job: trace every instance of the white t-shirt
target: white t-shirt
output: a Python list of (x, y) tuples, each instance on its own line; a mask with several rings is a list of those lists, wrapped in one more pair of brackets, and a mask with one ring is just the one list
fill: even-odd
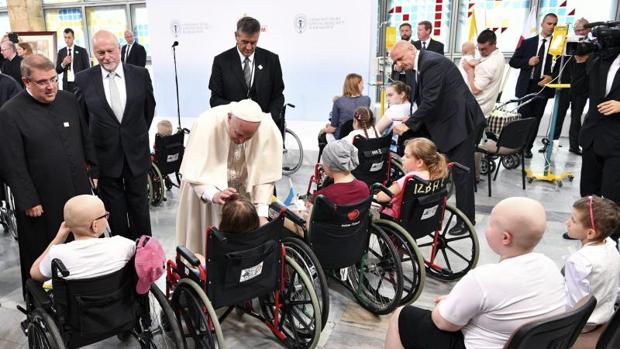
[(384, 113), (384, 117), (387, 117), (394, 122), (402, 122), (407, 121), (410, 115), (410, 111), (411, 113), (416, 112), (417, 108), (414, 104), (413, 110), (409, 101), (404, 103), (390, 106), (386, 109)]
[(40, 273), (47, 278), (52, 278), (52, 268), (51, 263), (53, 259), (59, 258), (70, 273), (66, 280), (77, 279), (83, 279), (106, 275), (119, 270), (125, 266), (135, 253), (135, 242), (121, 236), (115, 236), (108, 238), (96, 238), (80, 240), (75, 240), (68, 243), (56, 245), (52, 246), (49, 252), (40, 264)]
[[(350, 143), (353, 144), (353, 143), (355, 136), (359, 135), (365, 138), (371, 139), (372, 138), (377, 138), (381, 135), (377, 132), (372, 127), (368, 129), (367, 129), (365, 134), (364, 130), (360, 129), (356, 129), (350, 132), (344, 139), (345, 140)], [(367, 134), (368, 137), (366, 137), (366, 132)]]
[(553, 261), (544, 255), (537, 253), (529, 253), (524, 255), (506, 259), (498, 263), (479, 266), (468, 273), (458, 282), (447, 297), (439, 303), (439, 312), (444, 319), (456, 325), (465, 326), (462, 330), (466, 348), (485, 349), (501, 349), (514, 331), (526, 322), (562, 313), (566, 306), (566, 291), (563, 277)]
[(488, 116), (494, 107), (500, 90), (505, 66), (505, 59), (500, 49), (498, 48), (489, 55), (485, 57), (480, 57), (480, 63), (475, 67), (474, 72), (475, 77), (474, 81), (475, 85), (481, 92), (475, 96), (476, 101), (478, 102), (484, 115)]
[(587, 244), (568, 258), (565, 265), (565, 275), (568, 294), (567, 306), (572, 309), (580, 299), (591, 293), (596, 297), (597, 301), (596, 307), (588, 320), (588, 323), (595, 324), (602, 324), (607, 322), (613, 314), (614, 310), (614, 305), (618, 291), (620, 272), (620, 255), (616, 247), (616, 243), (608, 237), (603, 244), (593, 245)]

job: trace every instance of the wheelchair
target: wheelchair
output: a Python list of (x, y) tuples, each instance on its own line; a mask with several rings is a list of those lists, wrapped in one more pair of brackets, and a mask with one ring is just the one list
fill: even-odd
[[(148, 172), (148, 194), (151, 205), (156, 206), (166, 200), (165, 195), (166, 190), (170, 190), (174, 187), (179, 187), (181, 179), (179, 171), (183, 157), (184, 151), (184, 142), (185, 134), (189, 134), (190, 131), (186, 128), (180, 128), (175, 134), (168, 136), (155, 135), (155, 152), (151, 156), (151, 165)], [(176, 183), (169, 177), (174, 174)]]
[[(319, 301), (312, 282), (303, 268), (288, 255), (280, 237), (285, 216), (281, 213), (277, 218), (251, 233), (235, 234), (221, 232), (214, 228), (208, 228), (207, 235), (205, 265), (190, 251), (183, 246), (178, 246), (176, 259), (167, 262), (167, 291), (173, 308), (177, 313), (189, 345), (201, 348), (221, 348), (225, 346), (220, 324), (234, 309), (257, 319), (264, 323), (285, 346), (291, 348), (314, 348), (318, 343), (322, 327)], [(219, 317), (214, 309), (227, 308)]]
[(9, 233), (16, 241), (18, 238), (17, 225), (15, 213), (16, 209), (15, 201), (11, 190), (6, 183), (0, 182), (0, 190), (2, 190), (2, 200), (0, 200), (0, 223), (2, 226), (5, 233)]
[(300, 255), (309, 247), (319, 262), (311, 263), (311, 256), (303, 258), (312, 269), (323, 268), (327, 274), (350, 290), (362, 307), (375, 314), (381, 315), (390, 313), (397, 307), (403, 291), (403, 274), (397, 249), (384, 231), (372, 222), (370, 211), (372, 196), (357, 204), (342, 206), (334, 204), (322, 195), (318, 195), (314, 200), (308, 229), (306, 229), (306, 221), (291, 211), (284, 208), (278, 203), (272, 204), (272, 209), (283, 210), (288, 218), (303, 230), (304, 234), (303, 238), (291, 232), (286, 242), (288, 246), (293, 246)]
[(185, 343), (179, 323), (171, 307), (162, 291), (154, 283), (146, 295), (137, 294), (135, 290), (136, 280), (134, 260), (130, 260), (124, 268), (116, 272), (95, 278), (75, 280), (65, 280), (70, 273), (59, 259), (54, 259), (52, 263), (53, 279), (53, 290), (44, 290), (41, 284), (31, 279), (27, 280), (25, 288), (26, 310), (18, 305), (18, 309), (27, 315), (27, 319), (22, 322), (22, 329), (28, 338), (29, 348), (61, 349), (82, 347), (116, 335), (120, 338), (134, 337), (142, 348), (185, 348)]
[[(400, 213), (395, 217), (385, 214), (382, 209), (380, 217), (372, 222), (381, 228), (392, 238), (399, 249), (403, 249), (403, 257), (402, 262), (406, 261), (404, 257), (408, 255), (413, 259), (421, 254), (426, 273), (430, 276), (440, 280), (451, 281), (458, 280), (477, 264), (479, 253), (479, 245), (477, 235), (474, 227), (467, 217), (459, 210), (447, 202), (448, 196), (449, 177), (427, 181), (414, 176), (406, 178), (406, 183), (402, 192)], [(459, 222), (464, 222), (467, 231), (461, 235), (449, 236), (448, 231)], [(422, 285), (416, 287), (421, 290), (424, 280), (422, 270), (415, 270), (416, 262), (412, 266)], [(454, 167), (464, 171), (470, 170), (457, 163), (449, 163), (451, 171)], [(415, 300), (415, 293), (412, 299), (403, 298), (404, 303)], [(405, 291), (410, 283), (406, 282)], [(404, 264), (403, 269), (408, 269)]]

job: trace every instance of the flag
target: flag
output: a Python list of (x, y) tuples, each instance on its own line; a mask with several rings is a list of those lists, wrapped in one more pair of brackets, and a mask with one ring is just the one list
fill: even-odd
[(516, 48), (519, 48), (524, 40), (536, 34), (537, 32), (537, 19), (536, 14), (537, 10), (536, 6), (532, 6), (529, 14), (523, 26), (523, 30), (518, 42)]
[(286, 198), (284, 199), (283, 204), (283, 205), (288, 207), (289, 206), (295, 203), (295, 201), (297, 198), (297, 194), (294, 186), (291, 179), (289, 178), (290, 189)]
[(471, 12), (469, 30), (468, 38), (468, 42), (475, 42), (477, 35), (478, 30), (477, 29), (476, 19), (475, 10), (473, 9), (472, 8)]

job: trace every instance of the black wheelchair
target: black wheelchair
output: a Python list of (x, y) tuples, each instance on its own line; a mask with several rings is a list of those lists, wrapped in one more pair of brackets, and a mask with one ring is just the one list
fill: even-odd
[[(148, 195), (151, 205), (156, 206), (166, 200), (165, 194), (166, 190), (169, 190), (180, 185), (181, 176), (179, 172), (185, 148), (184, 144), (185, 134), (191, 132), (187, 129), (183, 128), (178, 130), (175, 134), (168, 136), (164, 136), (156, 135), (154, 148), (155, 152), (151, 155), (151, 165), (148, 172)], [(174, 175), (176, 183), (169, 176)]]
[[(225, 346), (220, 324), (234, 309), (262, 321), (284, 345), (290, 348), (313, 348), (317, 345), (321, 331), (321, 310), (315, 289), (305, 270), (288, 255), (280, 237), (283, 226), (284, 216), (281, 212), (277, 218), (251, 233), (237, 234), (221, 232), (213, 228), (207, 230), (205, 265), (190, 251), (182, 246), (177, 247), (176, 259), (167, 262), (167, 291), (173, 308), (178, 314), (188, 345), (201, 348), (220, 348)], [(214, 310), (227, 308), (219, 317)]]
[(22, 323), (22, 328), (28, 339), (29, 348), (61, 349), (82, 347), (116, 335), (127, 340), (130, 336), (136, 339), (141, 348), (185, 348), (185, 341), (178, 321), (164, 294), (154, 283), (146, 295), (136, 294), (136, 276), (133, 258), (122, 270), (103, 276), (88, 279), (68, 280), (69, 272), (59, 259), (53, 259), (52, 264), (53, 276), (52, 280), (53, 290), (44, 290), (41, 284), (31, 279), (27, 281), (25, 290), (26, 308), (17, 307), (28, 316)]
[(15, 201), (11, 190), (8, 185), (0, 180), (0, 223), (2, 226), (5, 233), (9, 233), (16, 241), (18, 237), (17, 228), (16, 215), (15, 217), (16, 208)]
[[(286, 241), (287, 247), (293, 248), (305, 261), (304, 265), (310, 268), (309, 273), (315, 273), (316, 269), (322, 268), (334, 279), (338, 281), (351, 291), (362, 307), (375, 314), (389, 314), (398, 304), (403, 291), (403, 274), (399, 260), (398, 251), (383, 229), (372, 223), (370, 211), (372, 196), (357, 204), (342, 206), (334, 204), (322, 195), (318, 195), (314, 200), (307, 230), (305, 220), (289, 210), (285, 210), (286, 215), (303, 231), (303, 238), (291, 232)], [(272, 204), (272, 208), (279, 210), (283, 209), (278, 203)], [(318, 262), (312, 261), (312, 254), (316, 255)], [(313, 253), (307, 252), (309, 246)]]
[[(419, 281), (422, 285), (414, 285), (413, 290), (423, 288), (424, 279), (423, 274), (424, 269), (417, 270), (416, 266), (422, 264), (415, 261), (421, 254), (426, 273), (437, 279), (450, 281), (459, 279), (476, 266), (479, 255), (479, 244), (475, 228), (467, 217), (459, 210), (447, 202), (448, 197), (449, 177), (428, 181), (412, 176), (407, 178), (401, 197), (400, 211), (395, 217), (385, 214), (382, 209), (379, 219), (374, 220), (374, 224), (382, 228), (393, 240), (399, 249), (403, 251), (403, 257), (410, 256), (409, 260), (414, 261), (410, 267), (403, 266), (406, 275), (410, 275), (406, 269), (413, 268), (415, 277), (414, 281)], [(459, 235), (450, 236), (447, 232), (460, 221), (464, 222), (466, 231)], [(466, 167), (456, 163), (449, 163), (450, 169), (457, 168), (463, 171), (469, 171)], [(410, 284), (409, 280), (405, 280), (405, 292)], [(404, 296), (403, 303), (412, 302)], [(403, 263), (407, 260), (403, 258)]]

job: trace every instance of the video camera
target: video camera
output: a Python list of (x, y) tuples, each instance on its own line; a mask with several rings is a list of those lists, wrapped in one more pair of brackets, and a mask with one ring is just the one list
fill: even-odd
[(620, 48), (620, 21), (609, 21), (607, 22), (594, 22), (584, 25), (585, 29), (593, 28), (592, 33), (592, 39), (581, 37), (568, 38), (566, 43), (565, 54), (568, 55), (585, 55), (595, 52), (612, 50)]

